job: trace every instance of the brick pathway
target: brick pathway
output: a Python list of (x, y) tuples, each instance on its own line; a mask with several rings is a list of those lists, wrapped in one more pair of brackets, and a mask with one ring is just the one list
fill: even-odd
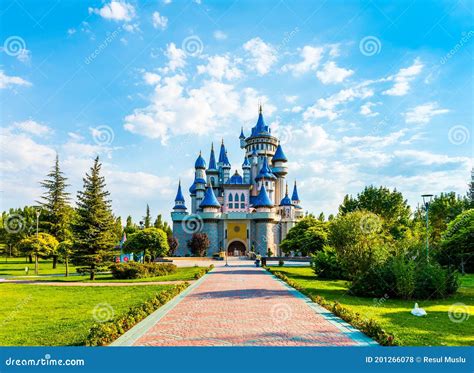
[(311, 303), (295, 291), (260, 268), (241, 266), (228, 268), (222, 267), (216, 268), (211, 272), (174, 306), (150, 327), (141, 325), (128, 332), (129, 335), (140, 335), (129, 340), (129, 344), (147, 346), (209, 346), (246, 345), (301, 346), (305, 345), (320, 346), (335, 346), (366, 345), (374, 343), (364, 335), (341, 321), (320, 307)]

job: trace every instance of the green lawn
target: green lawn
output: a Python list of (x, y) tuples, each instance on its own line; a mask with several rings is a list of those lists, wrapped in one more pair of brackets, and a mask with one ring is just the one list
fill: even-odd
[[(35, 263), (30, 263), (24, 258), (8, 258), (5, 262), (5, 258), (0, 258), (0, 277), (7, 275), (8, 276), (23, 276), (26, 274), (25, 267), (28, 267), (29, 269), (28, 275), (32, 276), (35, 275), (34, 270)], [(39, 259), (39, 275), (60, 274), (65, 274), (65, 264), (57, 262), (57, 268), (55, 269), (52, 268), (52, 260)], [(70, 264), (69, 267), (69, 273), (75, 273), (75, 267)]]
[[(474, 345), (474, 317), (472, 313), (474, 302), (474, 275), (467, 275), (461, 278), (461, 286), (456, 295), (446, 299), (437, 300), (419, 301), (419, 306), (425, 309), (428, 317), (416, 317), (410, 314), (415, 302), (414, 300), (376, 299), (351, 296), (347, 294), (348, 282), (340, 280), (317, 280), (311, 268), (307, 267), (270, 267), (275, 271), (281, 272), (294, 281), (298, 282), (310, 295), (319, 295), (331, 301), (337, 301), (363, 316), (377, 320), (386, 331), (394, 335), (398, 344), (413, 346)], [(453, 303), (463, 303), (469, 307), (470, 315), (468, 319), (462, 322), (452, 322), (447, 314)]]
[(99, 307), (95, 314), (100, 316), (113, 314), (119, 315), (125, 312), (131, 307), (142, 303), (158, 292), (171, 287), (171, 285), (131, 286), (123, 287), (66, 287), (12, 284), (0, 284), (0, 345), (26, 345), (31, 346), (42, 345), (46, 346), (75, 345), (80, 344), (87, 335), (90, 328), (95, 322), (94, 316), (94, 307)]

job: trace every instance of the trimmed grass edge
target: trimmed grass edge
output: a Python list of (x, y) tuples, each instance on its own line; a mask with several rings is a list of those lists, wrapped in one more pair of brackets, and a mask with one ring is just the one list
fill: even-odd
[[(104, 346), (110, 344), (137, 324), (171, 300), (183, 291), (190, 285), (188, 281), (183, 283), (175, 285), (170, 289), (165, 290), (157, 294), (152, 298), (140, 305), (132, 308), (125, 314), (108, 321), (100, 323), (96, 323), (90, 328), (89, 333), (83, 344), (87, 346)], [(195, 280), (199, 279), (213, 269), (213, 264), (195, 274)]]
[(393, 335), (385, 331), (375, 319), (365, 319), (361, 317), (359, 313), (356, 313), (336, 301), (332, 302), (319, 295), (317, 296), (312, 295), (297, 283), (278, 271), (267, 267), (265, 269), (289, 285), (310, 298), (314, 302), (320, 305), (362, 332), (375, 340), (382, 346), (396, 346), (398, 345)]

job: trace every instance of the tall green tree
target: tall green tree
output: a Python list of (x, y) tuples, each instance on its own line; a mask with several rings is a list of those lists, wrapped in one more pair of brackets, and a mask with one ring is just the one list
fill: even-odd
[(339, 208), (339, 214), (344, 215), (350, 212), (366, 210), (373, 213), (381, 217), (387, 231), (396, 239), (402, 238), (409, 228), (410, 222), (411, 211), (409, 206), (402, 194), (395, 189), (392, 191), (385, 187), (366, 186), (364, 190), (355, 197), (346, 195), (343, 202)]
[(94, 280), (97, 272), (110, 261), (117, 253), (115, 249), (116, 240), (115, 223), (111, 208), (111, 202), (108, 198), (110, 193), (106, 190), (105, 178), (100, 175), (101, 165), (97, 156), (90, 170), (83, 179), (83, 190), (78, 192), (77, 197), (77, 222), (73, 225), (74, 233), (74, 241), (75, 251), (72, 257), (72, 262), (82, 271), (90, 274), (90, 279)]
[[(65, 190), (69, 185), (66, 178), (60, 169), (59, 156), (56, 154), (55, 162), (51, 170), (40, 184), (45, 190), (39, 202), (42, 209), (41, 214), (41, 224), (45, 231), (52, 235), (59, 241), (71, 240), (72, 236), (70, 223), (73, 211), (69, 204), (70, 200), (70, 194)], [(53, 268), (56, 268), (58, 256), (56, 252), (52, 252), (53, 262)]]
[(304, 256), (315, 253), (323, 249), (323, 246), (327, 243), (328, 229), (327, 223), (320, 221), (310, 214), (297, 222), (294, 227), (291, 228), (280, 246), (283, 252), (287, 254), (291, 252), (298, 253), (300, 252)]
[(146, 210), (146, 214), (144, 218), (144, 227), (146, 228), (150, 228), (151, 226), (151, 217), (149, 205), (147, 203)]
[(37, 233), (29, 236), (21, 240), (19, 244), (20, 249), (24, 252), (29, 255), (33, 255), (35, 259), (35, 275), (38, 275), (39, 265), (39, 257), (45, 257), (50, 256), (51, 252), (55, 251), (58, 245), (58, 242), (55, 237), (49, 234), (45, 233)]
[(69, 275), (69, 261), (74, 251), (74, 245), (72, 241), (71, 240), (67, 240), (59, 243), (57, 247), (56, 251), (62, 260), (64, 260), (65, 266), (65, 276), (68, 277)]
[(137, 231), (138, 231), (139, 228), (138, 227), (133, 221), (131, 216), (128, 216), (126, 220), (126, 224), (124, 230), (124, 231), (126, 234), (128, 236), (132, 234)]
[(172, 230), (171, 228), (166, 221), (163, 221), (162, 216), (161, 214), (158, 214), (157, 217), (154, 222), (154, 226), (155, 228), (162, 229), (166, 233), (168, 238), (172, 236)]

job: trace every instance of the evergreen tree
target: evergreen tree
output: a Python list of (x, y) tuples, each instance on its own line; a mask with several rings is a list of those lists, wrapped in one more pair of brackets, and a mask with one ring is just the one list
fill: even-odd
[[(66, 190), (69, 185), (66, 178), (60, 168), (58, 155), (56, 155), (55, 162), (50, 172), (47, 174), (46, 179), (39, 183), (46, 190), (40, 199), (42, 200), (38, 202), (42, 208), (41, 225), (47, 233), (51, 234), (60, 242), (71, 239), (70, 223), (72, 215), (72, 209), (69, 205), (70, 195)], [(52, 252), (53, 262), (53, 268), (56, 268), (58, 256), (56, 252)]]
[(160, 229), (161, 229), (166, 233), (168, 238), (172, 236), (172, 230), (171, 228), (166, 221), (163, 221), (161, 213), (160, 215), (159, 213), (154, 223), (154, 227)]
[(114, 228), (116, 241), (120, 241), (122, 238), (124, 229), (122, 225), (122, 221), (120, 216), (116, 218), (115, 217), (115, 221)]
[(469, 204), (470, 208), (474, 208), (474, 167), (471, 171), (471, 180), (469, 184), (468, 183), (469, 187), (467, 197)]
[(107, 199), (110, 193), (105, 190), (106, 186), (104, 177), (100, 175), (101, 165), (98, 158), (97, 156), (90, 171), (83, 179), (83, 190), (78, 192), (77, 199), (77, 222), (73, 225), (75, 236), (75, 244), (76, 250), (73, 254), (72, 259), (73, 263), (77, 266), (81, 266), (81, 271), (90, 274), (90, 279), (94, 280), (97, 271), (108, 262), (112, 259), (115, 254), (114, 247), (116, 243), (115, 224), (111, 209), (111, 201)]
[(146, 210), (146, 214), (144, 218), (144, 227), (146, 228), (150, 228), (151, 226), (151, 217), (149, 205), (147, 204)]
[(325, 216), (323, 212), (321, 212), (318, 217), (318, 220), (322, 222), (326, 221), (325, 220)]
[(156, 219), (154, 223), (154, 227), (159, 229), (163, 229), (163, 225), (162, 216), (161, 214), (158, 214)]
[(132, 217), (129, 215), (126, 220), (126, 224), (124, 230), (124, 232), (127, 234), (125, 235), (129, 235), (137, 231), (138, 229), (137, 225), (133, 223)]

